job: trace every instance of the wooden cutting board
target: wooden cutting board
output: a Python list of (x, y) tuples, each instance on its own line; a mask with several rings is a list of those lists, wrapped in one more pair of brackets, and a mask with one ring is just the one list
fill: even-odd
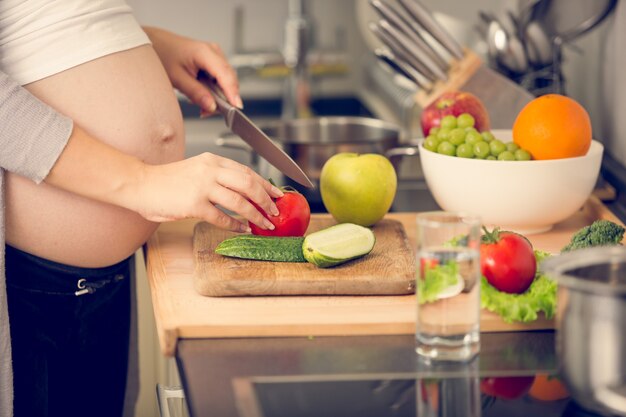
[[(412, 249), (403, 225), (399, 221), (384, 219), (372, 228), (376, 238), (376, 243), (371, 253), (364, 257), (332, 268), (323, 269), (307, 263), (267, 262), (224, 257), (213, 252), (219, 243), (235, 234), (215, 227), (205, 222), (200, 222), (195, 226), (193, 236), (193, 250), (195, 262), (194, 287), (201, 295), (210, 296), (277, 295), (398, 295), (415, 293), (415, 262)], [(307, 234), (337, 224), (330, 218), (313, 215)]]
[[(193, 232), (197, 219), (163, 223), (150, 239), (147, 246), (147, 270), (159, 339), (164, 355), (174, 355), (178, 338), (280, 337), (415, 334), (416, 295), (380, 296), (308, 296), (208, 297), (200, 295), (194, 288), (194, 276), (195, 264), (193, 244)], [(547, 232), (528, 236), (535, 248), (556, 253), (565, 245), (577, 230), (601, 218), (621, 223), (619, 219), (593, 196), (579, 212)], [(481, 332), (523, 331), (554, 328), (554, 321), (543, 318), (531, 323), (507, 323), (493, 313), (481, 310)], [(402, 222), (412, 249), (416, 244), (415, 213), (389, 213), (385, 219)], [(453, 302), (463, 302), (462, 294)], [(329, 215), (314, 215), (318, 217), (331, 219)]]

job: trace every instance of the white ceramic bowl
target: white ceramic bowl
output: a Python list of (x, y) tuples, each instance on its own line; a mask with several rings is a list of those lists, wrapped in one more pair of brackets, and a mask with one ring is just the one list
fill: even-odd
[[(420, 144), (420, 159), (426, 182), (434, 198), (441, 208), (447, 211), (461, 211), (481, 216), (484, 225), (495, 226), (528, 234), (542, 232), (548, 230), (555, 224), (568, 218), (581, 208), (592, 192), (597, 180), (602, 160), (603, 148), (602, 144), (594, 140), (587, 154), (581, 157), (553, 160), (531, 161), (495, 161), (459, 158), (439, 154), (427, 150)], [(512, 140), (512, 130), (493, 130), (495, 137), (506, 143)]]

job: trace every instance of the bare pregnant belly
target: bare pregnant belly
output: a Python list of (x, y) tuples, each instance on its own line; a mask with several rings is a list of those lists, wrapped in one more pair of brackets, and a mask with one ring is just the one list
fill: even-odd
[[(184, 135), (182, 118), (175, 95), (164, 70), (151, 46), (147, 45), (99, 58), (26, 86), (35, 95), (71, 118), (94, 136), (126, 153), (134, 155), (149, 163), (164, 163), (182, 159), (184, 152)], [(71, 265), (86, 267), (100, 267), (115, 263), (134, 253), (154, 231), (157, 225), (128, 210), (86, 199), (44, 184), (36, 185), (30, 181), (13, 174), (8, 174), (6, 187), (7, 241), (12, 246), (47, 259)]]

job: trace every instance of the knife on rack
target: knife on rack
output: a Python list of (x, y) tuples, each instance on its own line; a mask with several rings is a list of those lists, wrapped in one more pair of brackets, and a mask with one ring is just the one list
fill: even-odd
[(393, 55), (393, 53), (387, 49), (381, 48), (377, 48), (374, 52), (378, 59), (383, 62), (396, 72), (411, 82), (415, 89), (420, 88), (427, 90), (431, 89), (433, 84), (429, 84), (420, 79), (419, 74), (416, 74), (410, 66), (397, 57)]
[(437, 65), (435, 61), (429, 57), (426, 53), (416, 46), (406, 34), (391, 24), (385, 19), (380, 19), (379, 24), (383, 32), (385, 32), (399, 44), (403, 46), (406, 51), (417, 61), (427, 68), (437, 79), (445, 81), (448, 77), (446, 70)]
[(223, 116), (227, 127), (246, 142), (262, 157), (288, 177), (308, 188), (315, 188), (314, 185), (296, 162), (277, 145), (259, 128), (240, 110), (229, 103), (225, 97), (223, 92), (216, 82), (215, 79), (204, 71), (200, 71), (196, 78), (201, 82), (210, 90), (217, 104), (217, 109)]
[(463, 48), (459, 44), (436, 20), (427, 8), (421, 4), (418, 0), (399, 0), (399, 2), (403, 7), (425, 30), (429, 34), (436, 40), (454, 57), (461, 60), (464, 56)]
[[(433, 83), (432, 88), (417, 90), (415, 96), (415, 101), (422, 109), (427, 107), (445, 91), (462, 90), (473, 94), (480, 98), (489, 112), (493, 128), (511, 128), (520, 110), (535, 97), (521, 86), (486, 66), (477, 54), (470, 50), (462, 47), (419, 0), (397, 0), (406, 13), (392, 12), (385, 18), (376, 23), (370, 23), (370, 28), (389, 48), (393, 54), (409, 62), (413, 68), (417, 69)], [(409, 28), (414, 32), (428, 34), (428, 44), (431, 50), (436, 52), (440, 59), (447, 60), (441, 53), (451, 56), (444, 78), (432, 67), (437, 64), (410, 41), (415, 38), (409, 33)], [(393, 8), (386, 7), (392, 4), (385, 0), (370, 0), (370, 4), (382, 15)], [(408, 25), (395, 25), (389, 24), (399, 21), (391, 16), (401, 16)], [(442, 47), (435, 50), (433, 42)]]
[(409, 65), (415, 72), (419, 74), (429, 83), (434, 83), (437, 79), (436, 75), (431, 71), (404, 48), (405, 47), (401, 44), (386, 31), (382, 29), (380, 23), (375, 23), (371, 22), (369, 26), (370, 29), (387, 48), (397, 57), (401, 59)]
[(395, 4), (382, 0), (370, 0), (370, 4), (379, 14), (382, 18), (387, 20), (392, 25), (409, 37), (413, 46), (430, 59), (443, 71), (447, 71), (449, 67), (448, 62), (441, 57), (423, 37), (410, 19), (406, 19), (403, 12)]

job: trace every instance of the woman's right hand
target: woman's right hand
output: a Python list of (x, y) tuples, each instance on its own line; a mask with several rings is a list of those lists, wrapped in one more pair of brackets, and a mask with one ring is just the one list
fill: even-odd
[(243, 222), (225, 213), (216, 206), (220, 206), (240, 215), (245, 219), (264, 229), (274, 229), (273, 225), (252, 205), (251, 200), (270, 215), (278, 215), (278, 210), (273, 199), (283, 195), (282, 191), (268, 182), (248, 167), (226, 158), (209, 153), (204, 153), (194, 157), (165, 165), (145, 165), (136, 187), (137, 193), (132, 199), (136, 202), (131, 207), (148, 220), (159, 222), (178, 220), (186, 218), (199, 218), (224, 229), (241, 232), (250, 232), (250, 228)]

